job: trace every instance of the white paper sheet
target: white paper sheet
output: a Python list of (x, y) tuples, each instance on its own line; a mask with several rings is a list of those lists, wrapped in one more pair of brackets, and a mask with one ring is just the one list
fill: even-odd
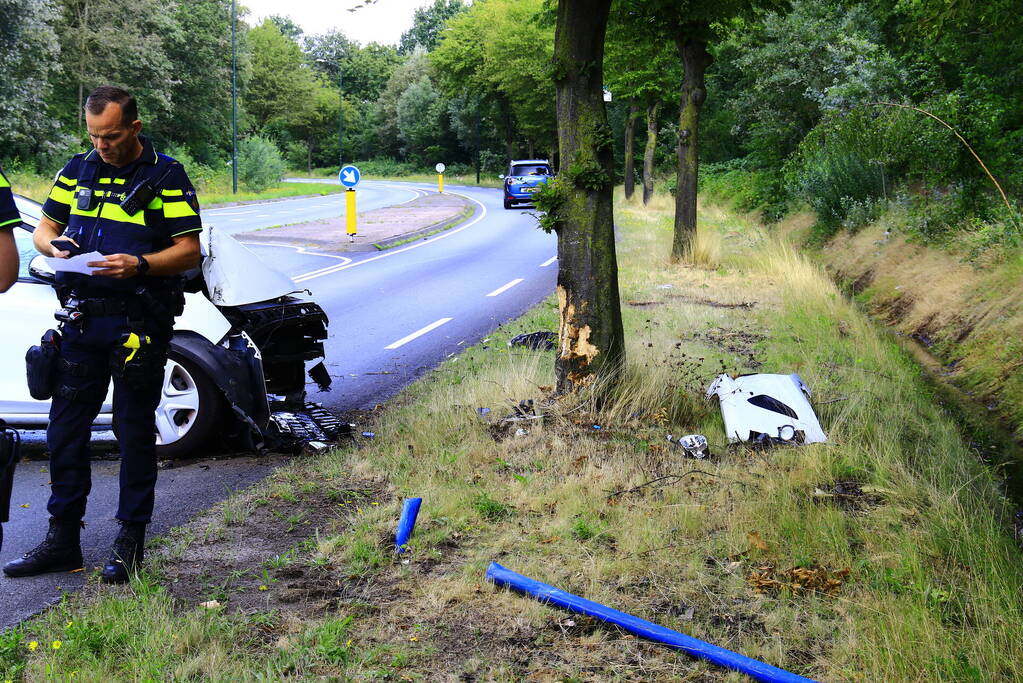
[(94, 251), (67, 258), (46, 257), (44, 261), (55, 271), (59, 271), (92, 275), (94, 271), (101, 269), (99, 268), (90, 268), (86, 264), (90, 262), (97, 262), (106, 260), (104, 256), (97, 251)]

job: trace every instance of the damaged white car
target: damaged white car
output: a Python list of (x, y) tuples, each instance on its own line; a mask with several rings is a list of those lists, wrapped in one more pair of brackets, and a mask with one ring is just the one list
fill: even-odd
[[(324, 391), (331, 384), (323, 362), (328, 320), (319, 304), (292, 296), (299, 288), (285, 275), (273, 269), (232, 238), (205, 230), (202, 234), (204, 265), (191, 281), (183, 314), (175, 320), (160, 404), (157, 410), (157, 453), (160, 458), (182, 457), (192, 453), (214, 435), (233, 437), (245, 448), (260, 448), (267, 438), (279, 436), (282, 427), (272, 419), (272, 411), (303, 412), (307, 373)], [(22, 263), (18, 281), (0, 300), (0, 316), (6, 328), (0, 344), (0, 418), (20, 429), (43, 429), (48, 422), (49, 402), (31, 398), (26, 382), (25, 353), (47, 329), (55, 327), (54, 313), (60, 306), (53, 287), (54, 273), (32, 246), (31, 233), (41, 217), (40, 205), (21, 197), (15, 197), (25, 225), (14, 231)], [(114, 429), (110, 391), (93, 428)]]

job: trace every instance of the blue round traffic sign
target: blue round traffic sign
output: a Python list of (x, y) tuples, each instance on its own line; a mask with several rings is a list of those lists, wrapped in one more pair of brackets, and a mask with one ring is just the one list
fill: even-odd
[(361, 174), (358, 168), (353, 165), (346, 165), (339, 171), (339, 181), (341, 185), (350, 188), (354, 188), (360, 182)]

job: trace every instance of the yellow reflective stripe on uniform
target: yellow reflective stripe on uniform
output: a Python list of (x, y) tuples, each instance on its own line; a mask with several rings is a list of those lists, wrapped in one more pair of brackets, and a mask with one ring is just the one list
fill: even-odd
[(15, 218), (4, 222), (0, 222), (0, 228), (3, 228), (21, 223), (21, 218)]
[(57, 180), (62, 183), (69, 186), (74, 187), (77, 183), (77, 179), (71, 178), (66, 177), (62, 175), (58, 175)]
[(183, 196), (184, 192), (180, 189), (167, 189), (160, 192), (161, 195), (170, 197), (173, 196)]
[(95, 209), (88, 211), (78, 209), (77, 206), (72, 207), (70, 214), (89, 217), (98, 217), (118, 222), (140, 225), (145, 225), (145, 216), (144, 211), (140, 211), (133, 216), (127, 214), (118, 204), (114, 203), (101, 202)]
[(101, 184), (117, 184), (122, 185), (126, 183), (126, 178), (100, 178), (98, 182)]
[(185, 201), (175, 201), (173, 202), (164, 202), (163, 207), (164, 217), (169, 218), (179, 218), (197, 216), (196, 211)]
[(0, 172), (0, 188), (5, 188), (10, 187), (10, 184), (2, 172)]
[(55, 184), (51, 189), (48, 198), (65, 205), (71, 205), (74, 194), (72, 190), (64, 188)]

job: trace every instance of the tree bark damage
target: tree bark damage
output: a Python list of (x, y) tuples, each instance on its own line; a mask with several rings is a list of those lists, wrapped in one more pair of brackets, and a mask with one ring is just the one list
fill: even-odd
[(647, 109), (647, 136), (644, 153), (643, 172), (643, 204), (647, 205), (652, 198), (654, 191), (654, 161), (658, 132), (658, 124), (657, 120), (659, 108), (659, 103), (651, 103)]
[(635, 134), (635, 127), (639, 112), (638, 104), (631, 102), (629, 106), (628, 112), (625, 124), (624, 139), (624, 166), (623, 170), (624, 180), (624, 191), (625, 199), (631, 199), (635, 191), (634, 160)]
[[(690, 257), (697, 227), (698, 139), (700, 113), (706, 97), (705, 70), (714, 61), (707, 49), (706, 40), (687, 36), (688, 31), (684, 30), (676, 42), (684, 68), (684, 74), (680, 97), (679, 133), (677, 151), (678, 162), (675, 217), (672, 253), (671, 258), (673, 262), (687, 261)], [(703, 31), (691, 31), (701, 35)]]
[(614, 382), (621, 372), (625, 354), (614, 237), (612, 193), (613, 185), (613, 142), (603, 99), (603, 47), (611, 0), (559, 0), (553, 62), (556, 93), (559, 146), (562, 169), (557, 181), (558, 203), (553, 223), (558, 239), (559, 270), (557, 291), (560, 311), (559, 352), (555, 364), (558, 394), (568, 393), (590, 384), (598, 373)]

